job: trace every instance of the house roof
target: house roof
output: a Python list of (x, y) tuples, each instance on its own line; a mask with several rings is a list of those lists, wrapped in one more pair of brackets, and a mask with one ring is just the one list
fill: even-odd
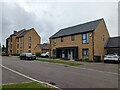
[(105, 48), (120, 48), (120, 36), (116, 37), (110, 37), (107, 41), (104, 47)]
[(92, 21), (85, 23), (74, 26), (62, 29), (56, 33), (52, 36), (50, 37), (53, 38), (57, 38), (58, 37), (70, 35), (82, 33), (93, 31), (97, 28), (98, 24), (102, 21), (100, 20), (104, 20), (102, 19), (104, 18)]
[(21, 30), (15, 33), (16, 34), (12, 34), (9, 36), (16, 36), (17, 35), (24, 30), (25, 29)]
[(22, 37), (26, 34), (31, 30), (33, 29), (28, 29), (30, 30), (27, 30), (22, 33), (18, 36), (16, 38)]
[(38, 46), (42, 49), (50, 49), (50, 45), (48, 44), (38, 44)]

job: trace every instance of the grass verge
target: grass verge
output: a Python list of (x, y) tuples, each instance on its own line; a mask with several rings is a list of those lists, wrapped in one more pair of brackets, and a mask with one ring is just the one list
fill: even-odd
[(28, 83), (22, 83), (16, 84), (4, 85), (2, 86), (2, 90), (4, 90), (12, 88), (15, 90), (16, 89), (20, 90), (19, 89), (20, 87), (22, 90), (26, 90), (28, 88), (34, 89), (35, 90), (35, 89), (42, 90), (53, 90), (53, 88), (50, 88), (37, 82), (30, 82)]
[(39, 61), (48, 62), (55, 63), (68, 65), (71, 66), (79, 66), (84, 64), (73, 63), (67, 62), (58, 61), (48, 60), (46, 60), (42, 59), (38, 59), (35, 61)]

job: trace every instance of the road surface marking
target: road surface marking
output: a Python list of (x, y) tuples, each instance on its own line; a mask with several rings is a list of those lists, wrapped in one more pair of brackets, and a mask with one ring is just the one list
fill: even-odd
[(39, 83), (48, 85), (49, 86), (62, 90), (60, 88), (54, 85), (52, 85), (48, 83), (40, 81), (28, 76), (16, 71), (5, 66), (0, 64), (0, 66), (1, 66), (6, 69), (19, 75), (29, 79), (33, 81), (39, 82)]

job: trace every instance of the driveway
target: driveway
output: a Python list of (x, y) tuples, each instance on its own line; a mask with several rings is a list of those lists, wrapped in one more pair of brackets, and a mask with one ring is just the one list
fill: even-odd
[[(49, 63), (37, 61), (29, 61), (19, 60), (19, 58), (13, 57), (3, 57), (2, 60), (2, 64), (7, 67), (23, 74), (33, 78), (40, 81), (47, 82), (47, 83), (52, 82), (56, 83), (56, 87), (57, 86), (61, 88), (118, 88), (118, 77), (117, 70), (113, 70), (115, 69), (118, 69), (118, 65), (117, 64), (92, 64), (88, 65), (86, 64), (81, 66), (75, 67), (64, 67), (64, 65), (55, 64), (53, 63)], [(9, 75), (4, 76), (5, 72), (4, 74), (3, 72), (3, 82), (8, 83), (4, 81)], [(102, 70), (97, 69), (97, 70), (94, 69), (99, 68)], [(101, 68), (102, 66), (105, 67), (105, 68)], [(107, 66), (107, 69), (104, 69), (106, 68)], [(98, 67), (96, 66), (98, 65)], [(4, 72), (4, 70), (2, 71)], [(90, 68), (91, 67), (93, 68)]]

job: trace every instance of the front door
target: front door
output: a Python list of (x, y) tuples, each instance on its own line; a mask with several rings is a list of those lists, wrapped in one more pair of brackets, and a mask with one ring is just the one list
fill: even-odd
[(72, 60), (73, 58), (73, 51), (74, 50), (70, 49), (68, 51), (68, 59)]

